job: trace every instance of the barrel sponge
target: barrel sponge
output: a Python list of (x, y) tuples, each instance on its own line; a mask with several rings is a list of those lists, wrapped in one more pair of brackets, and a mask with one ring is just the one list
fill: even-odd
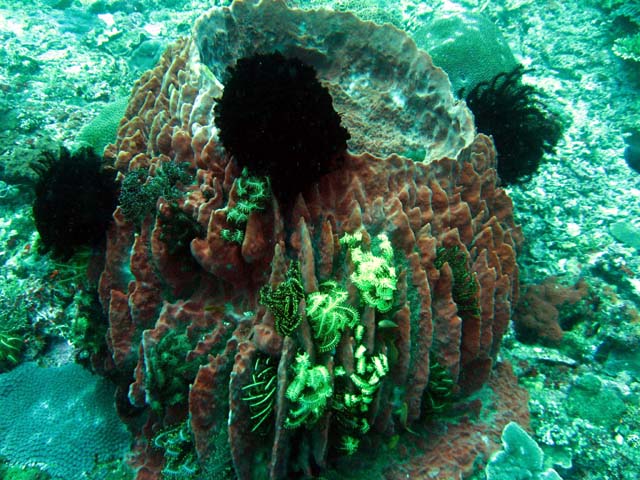
[(95, 465), (96, 459), (101, 461), (113, 458), (122, 458), (128, 450), (131, 439), (129, 434), (116, 414), (114, 403), (114, 387), (106, 380), (90, 373), (77, 364), (68, 364), (56, 367), (42, 368), (31, 362), (22, 365), (7, 373), (0, 375), (0, 403), (2, 407), (0, 418), (0, 456), (4, 457), (12, 464), (23, 466), (37, 464), (53, 476), (70, 480), (85, 478)]
[(454, 92), (468, 91), (480, 82), (490, 80), (500, 73), (512, 71), (518, 64), (506, 41), (497, 27), (486, 16), (469, 12), (446, 12), (435, 16), (433, 20), (416, 28), (412, 35), (417, 45), (430, 54), (435, 65), (439, 66), (448, 74)]

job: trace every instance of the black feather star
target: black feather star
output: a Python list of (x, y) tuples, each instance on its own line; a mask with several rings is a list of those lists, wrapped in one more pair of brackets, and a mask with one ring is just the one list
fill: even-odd
[(490, 81), (477, 84), (466, 96), (465, 100), (473, 113), (478, 131), (492, 136), (498, 153), (498, 174), (504, 183), (515, 183), (527, 178), (536, 172), (544, 154), (553, 152), (562, 135), (564, 127), (558, 116), (544, 103), (542, 93), (534, 87), (522, 83), (522, 77), (525, 72), (521, 65), (510, 72), (500, 73)]
[(62, 146), (58, 155), (49, 151), (43, 152), (38, 162), (30, 166), (39, 176), (35, 189), (35, 198), (32, 208), (33, 217), (39, 234), (42, 247), (59, 257), (68, 258), (80, 247), (97, 244), (103, 239), (117, 202), (117, 184), (115, 180), (115, 173), (102, 169), (102, 158), (90, 148), (82, 148), (72, 153)]
[(219, 137), (225, 149), (233, 156), (240, 167), (246, 167), (251, 174), (270, 177), (273, 194), (281, 201), (291, 200), (320, 176), (337, 168), (346, 149), (349, 133), (341, 124), (341, 116), (333, 109), (332, 98), (328, 89), (318, 81), (315, 68), (296, 58), (287, 58), (279, 53), (256, 55), (239, 59), (235, 66), (228, 68), (222, 97), (218, 99), (215, 108), (215, 123), (219, 131)]

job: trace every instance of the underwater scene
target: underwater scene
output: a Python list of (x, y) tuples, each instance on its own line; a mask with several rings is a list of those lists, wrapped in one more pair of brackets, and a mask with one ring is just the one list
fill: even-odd
[(259, 480), (263, 479), (582, 480), (638, 480), (640, 471), (640, 0), (0, 0), (0, 480)]

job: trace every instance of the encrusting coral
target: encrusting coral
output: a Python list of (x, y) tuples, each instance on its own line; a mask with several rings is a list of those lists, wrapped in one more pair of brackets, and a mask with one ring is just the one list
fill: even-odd
[[(526, 400), (509, 369), (495, 361), (519, 288), (515, 255), (522, 236), (514, 222), (511, 200), (496, 184), (496, 153), (488, 136), (475, 135), (470, 112), (452, 97), (446, 75), (399, 30), (362, 21), (344, 12), (289, 10), (281, 1), (237, 1), (229, 8), (213, 8), (196, 22), (192, 39), (179, 41), (166, 51), (158, 65), (137, 81), (116, 141), (104, 153), (124, 177), (141, 168), (151, 177), (168, 161), (184, 164), (195, 174), (192, 185), (180, 185), (171, 210), (162, 198), (138, 226), (117, 207), (108, 237), (105, 268), (100, 278), (100, 298), (109, 315), (108, 341), (111, 353), (103, 367), (120, 379), (118, 404), (124, 418), (130, 418), (133, 404), (146, 414), (144, 427), (131, 420), (139, 440), (136, 455), (139, 480), (159, 478), (163, 461), (151, 444), (154, 435), (187, 420), (193, 433), (193, 449), (201, 467), (228, 450), (219, 446), (221, 434), (227, 441), (237, 479), (313, 476), (348, 459), (354, 466), (369, 452), (387, 448), (387, 439), (396, 438), (419, 447), (394, 450), (395, 460), (377, 465), (387, 478), (450, 478), (471, 472), (475, 463), (499, 443), (501, 428), (510, 420), (527, 421)], [(243, 173), (216, 136), (215, 99), (221, 97), (219, 78), (239, 59), (276, 50), (309, 66), (329, 92), (351, 137), (339, 171), (321, 172), (284, 203), (275, 191), (261, 208), (248, 212), (245, 224), (228, 219)], [(498, 409), (487, 423), (464, 418), (438, 433), (422, 420), (426, 411), (437, 413), (440, 398), (429, 392), (431, 361), (438, 365), (440, 382), (456, 400), (488, 383)], [(154, 404), (156, 356), (173, 331), (184, 336), (184, 362), (199, 366), (184, 400), (171, 389), (168, 402)], [(191, 238), (189, 251), (173, 255), (162, 238), (168, 220), (178, 210), (199, 224), (204, 234)], [(426, 162), (415, 162), (392, 153), (411, 149), (425, 149)], [(243, 229), (241, 242), (227, 241), (224, 230)], [(440, 256), (443, 248), (455, 256)]]

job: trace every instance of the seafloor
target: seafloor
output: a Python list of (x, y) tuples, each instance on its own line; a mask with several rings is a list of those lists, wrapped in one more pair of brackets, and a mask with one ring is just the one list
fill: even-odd
[[(640, 227), (640, 173), (631, 169), (624, 160), (625, 134), (640, 127), (640, 62), (619, 58), (611, 48), (628, 21), (613, 14), (618, 1), (487, 0), (375, 2), (339, 0), (332, 1), (291, 2), (360, 9), (375, 20), (388, 20), (410, 32), (440, 9), (465, 9), (485, 14), (501, 29), (517, 59), (529, 69), (525, 79), (548, 94), (548, 101), (561, 111), (568, 127), (554, 154), (548, 156), (530, 180), (507, 188), (526, 241), (518, 259), (522, 288), (544, 285), (558, 294), (537, 299), (539, 308), (556, 308), (561, 333), (543, 334), (524, 344), (511, 331), (502, 342), (501, 359), (511, 361), (521, 384), (529, 391), (532, 435), (545, 452), (545, 462), (565, 479), (637, 479), (640, 468)], [(195, 18), (213, 2), (193, 0), (142, 0), (131, 2), (112, 0), (0, 0), (0, 265), (0, 324), (20, 330), (25, 346), (22, 359), (58, 366), (74, 358), (85, 359), (91, 352), (78, 352), (73, 346), (83, 327), (78, 320), (96, 306), (84, 283), (86, 262), (79, 256), (64, 264), (36, 251), (37, 234), (30, 214), (35, 176), (29, 166), (39, 145), (72, 144), (79, 131), (107, 105), (127, 96), (135, 79), (153, 64), (169, 42), (189, 33)], [(127, 469), (117, 461), (94, 472), (90, 478), (128, 478)], [(0, 470), (6, 479), (46, 478), (44, 473), (5, 465)], [(0, 416), (13, 412), (0, 401)]]

